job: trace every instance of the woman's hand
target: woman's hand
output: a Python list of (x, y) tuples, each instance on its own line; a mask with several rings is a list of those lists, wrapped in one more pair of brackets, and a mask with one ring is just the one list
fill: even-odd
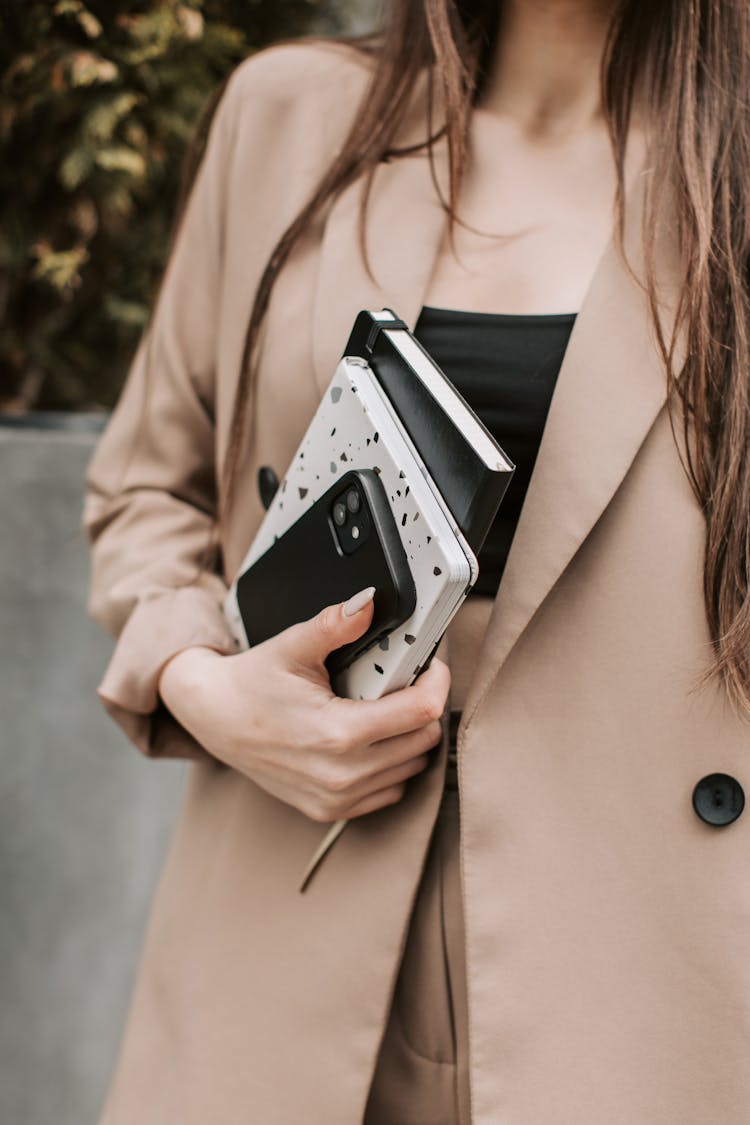
[(451, 681), (448, 666), (436, 657), (414, 684), (374, 700), (350, 700), (334, 695), (324, 663), (328, 653), (365, 633), (372, 619), (374, 591), (370, 587), (345, 603), (330, 605), (316, 615), (241, 653), (226, 655), (197, 645), (175, 654), (162, 669), (158, 692), (173, 715), (215, 757), (249, 777), (268, 792), (321, 823), (356, 817), (401, 800), (407, 779), (423, 770), (429, 761), (427, 751), (441, 741), (440, 721)]

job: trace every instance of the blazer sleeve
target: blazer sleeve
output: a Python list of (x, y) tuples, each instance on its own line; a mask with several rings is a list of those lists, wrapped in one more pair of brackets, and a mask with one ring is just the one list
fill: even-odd
[(220, 605), (228, 589), (216, 569), (200, 573), (199, 563), (214, 524), (216, 503), (214, 401), (214, 370), (219, 304), (221, 299), (225, 201), (238, 108), (233, 76), (224, 92), (211, 126), (206, 149), (173, 247), (149, 329), (144, 334), (117, 403), (87, 465), (81, 523), (91, 549), (87, 613), (117, 640), (97, 692), (101, 704), (145, 756), (216, 760), (173, 718), (155, 689), (161, 669), (170, 657), (190, 645), (205, 645), (227, 655), (238, 650)]

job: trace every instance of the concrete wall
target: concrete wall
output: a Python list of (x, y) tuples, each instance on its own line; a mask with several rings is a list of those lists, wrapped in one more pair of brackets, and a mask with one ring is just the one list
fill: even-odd
[(0, 417), (0, 703), (0, 1121), (5, 1125), (85, 1125), (95, 1122), (113, 1064), (146, 917), (184, 781), (184, 764), (145, 760), (105, 714), (94, 692), (114, 643), (85, 613), (88, 550), (79, 526), (84, 470), (97, 435), (86, 418), (67, 417), (68, 433), (44, 428), (47, 419), (39, 415), (31, 427), (13, 428)]

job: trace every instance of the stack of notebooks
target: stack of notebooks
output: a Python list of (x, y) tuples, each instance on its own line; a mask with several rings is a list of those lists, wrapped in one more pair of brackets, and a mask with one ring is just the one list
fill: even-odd
[(515, 467), (445, 374), (392, 309), (359, 312), (340, 361), (286, 473), (271, 497), (263, 520), (226, 598), (224, 610), (241, 647), (254, 645), (371, 585), (375, 586), (373, 622), (362, 638), (332, 653), (326, 662), (334, 692), (351, 698), (372, 699), (412, 683), (427, 666), (445, 630), (478, 577), (477, 558)]

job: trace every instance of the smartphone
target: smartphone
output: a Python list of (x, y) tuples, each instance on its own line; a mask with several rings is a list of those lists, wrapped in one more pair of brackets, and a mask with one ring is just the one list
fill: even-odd
[(369, 585), (375, 586), (373, 619), (370, 628), (360, 638), (331, 652), (325, 663), (331, 678), (411, 616), (417, 603), (415, 583), (383, 483), (374, 469), (350, 469), (296, 520), (237, 580), (237, 605), (249, 644), (257, 645), (291, 625), (310, 618), (327, 605), (342, 601)]

